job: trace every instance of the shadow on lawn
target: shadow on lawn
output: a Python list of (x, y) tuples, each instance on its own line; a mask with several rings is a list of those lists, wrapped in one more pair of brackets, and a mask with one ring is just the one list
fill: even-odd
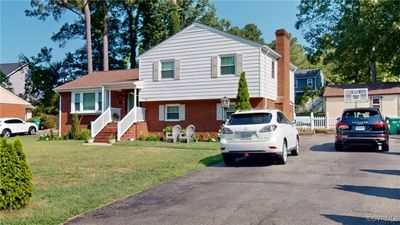
[(199, 163), (201, 163), (206, 166), (208, 167), (211, 166), (215, 166), (219, 165), (222, 160), (222, 158), (221, 154), (215, 154), (217, 155), (209, 156), (200, 160)]

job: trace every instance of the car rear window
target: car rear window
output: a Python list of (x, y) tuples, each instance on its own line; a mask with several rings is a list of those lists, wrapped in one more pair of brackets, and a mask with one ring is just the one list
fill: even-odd
[(379, 121), (382, 119), (380, 114), (378, 111), (374, 110), (354, 110), (350, 111), (345, 111), (342, 116), (342, 120), (353, 121), (362, 120), (371, 121), (371, 122), (375, 121)]
[(272, 114), (268, 113), (254, 113), (250, 114), (233, 114), (229, 120), (227, 124), (230, 125), (244, 125), (259, 124), (268, 123), (270, 122), (272, 118)]

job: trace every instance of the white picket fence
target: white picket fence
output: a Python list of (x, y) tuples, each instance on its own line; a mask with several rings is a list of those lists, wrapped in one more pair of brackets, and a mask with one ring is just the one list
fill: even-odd
[(337, 122), (335, 118), (330, 118), (328, 113), (326, 113), (326, 116), (315, 116), (312, 112), (310, 116), (297, 116), (295, 117), (296, 123), (296, 128), (301, 129), (308, 129), (312, 130), (321, 128), (328, 129), (335, 129), (336, 123)]

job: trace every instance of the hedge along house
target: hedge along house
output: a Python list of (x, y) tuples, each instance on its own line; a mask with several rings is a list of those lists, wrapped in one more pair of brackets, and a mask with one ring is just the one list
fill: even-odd
[[(62, 133), (70, 129), (71, 113), (77, 113), (81, 115), (81, 127), (90, 127), (95, 141), (104, 141), (105, 136), (115, 131), (118, 139), (137, 138), (140, 132), (161, 133), (166, 126), (180, 125), (184, 128), (191, 124), (195, 125), (197, 133), (201, 133), (205, 139), (208, 133), (217, 133), (223, 121), (222, 109), (219, 100), (225, 96), (231, 99), (231, 105), (225, 114), (230, 115), (234, 110), (240, 72), (246, 72), (246, 76), (252, 108), (279, 108), (289, 119), (293, 119), (294, 105), (294, 72), (297, 68), (290, 63), (290, 35), (283, 29), (276, 31), (276, 51), (268, 47), (215, 29), (198, 23), (194, 23), (146, 52), (139, 56), (139, 70), (125, 70), (93, 73), (54, 89), (60, 93), (61, 107), (60, 121)], [(120, 118), (116, 119), (117, 123), (112, 123), (112, 115), (119, 111)], [(129, 93), (134, 93), (133, 101), (129, 101)], [(113, 73), (118, 74), (120, 78), (114, 78)], [(79, 106), (79, 111), (75, 110)]]

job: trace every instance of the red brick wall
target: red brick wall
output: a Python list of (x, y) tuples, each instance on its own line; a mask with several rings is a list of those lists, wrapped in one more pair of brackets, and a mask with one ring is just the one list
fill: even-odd
[(19, 118), (23, 120), (25, 120), (26, 110), (26, 105), (16, 104), (0, 103), (0, 118), (10, 117), (14, 117)]
[(136, 140), (138, 140), (141, 132), (143, 132), (143, 135), (147, 136), (148, 135), (148, 131), (147, 124), (146, 122), (140, 122), (132, 125), (125, 133), (121, 138), (121, 140), (127, 140), (131, 138), (133, 138)]
[[(63, 92), (65, 93), (60, 93), (62, 99), (61, 114), (61, 134), (63, 134), (71, 129), (71, 121), (72, 117), (71, 110), (71, 93), (69, 92)], [(99, 116), (97, 115), (78, 115), (80, 122), (80, 127), (81, 129), (86, 128), (90, 129), (90, 125), (91, 121), (93, 121)]]
[(280, 110), (290, 119), (292, 119), (292, 110), (290, 104), (290, 63), (290, 36), (288, 32), (284, 29), (276, 30), (276, 51), (281, 54), (282, 57), (278, 60), (278, 90), (277, 88), (278, 94), (278, 98), (276, 104), (276, 108)]
[[(191, 124), (195, 125), (196, 129), (195, 133), (201, 134), (206, 139), (209, 132), (214, 136), (216, 135), (224, 121), (218, 121), (216, 118), (216, 104), (221, 102), (216, 98), (215, 100), (202, 100), (180, 101), (151, 102), (142, 102), (142, 107), (146, 108), (146, 114), (145, 116), (149, 133), (162, 133), (162, 129), (168, 126), (180, 125), (182, 128), (186, 128), (187, 126)], [(185, 104), (185, 121), (159, 121), (159, 105), (164, 105), (167, 104)], [(251, 103), (253, 108), (265, 108), (268, 102), (263, 98), (252, 98)]]

